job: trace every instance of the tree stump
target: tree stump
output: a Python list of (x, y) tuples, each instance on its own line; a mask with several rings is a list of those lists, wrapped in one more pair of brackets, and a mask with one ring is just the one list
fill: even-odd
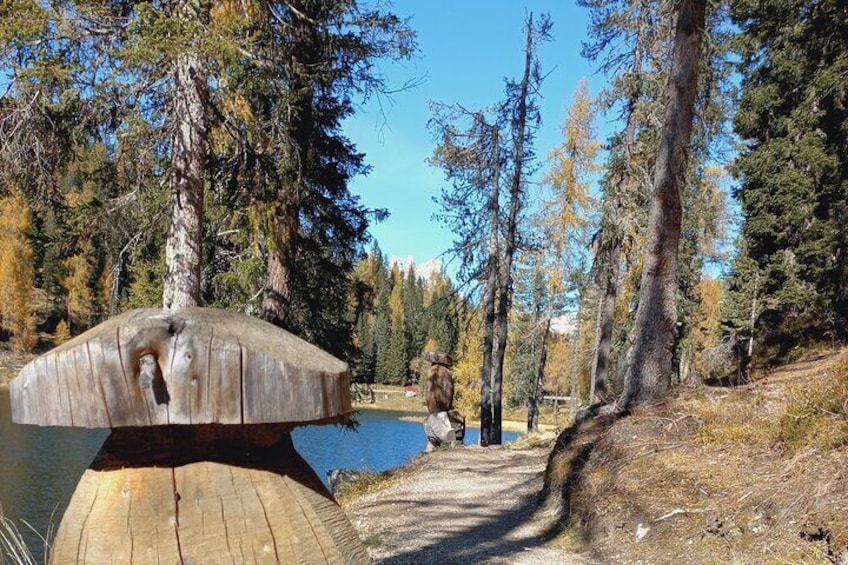
[(366, 563), (370, 561), (350, 522), (316, 475), (294, 449), (289, 432), (298, 425), (346, 422), (351, 412), (347, 366), (325, 352), (261, 320), (210, 309), (192, 308), (178, 311), (138, 310), (116, 317), (31, 362), (10, 385), (13, 419), (18, 423), (112, 428), (111, 434), (80, 481), (53, 542), (51, 564), (78, 563)]

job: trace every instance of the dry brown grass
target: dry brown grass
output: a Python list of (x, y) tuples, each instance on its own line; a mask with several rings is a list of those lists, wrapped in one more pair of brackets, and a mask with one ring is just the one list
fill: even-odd
[(364, 473), (341, 484), (335, 494), (336, 499), (342, 504), (369, 494), (379, 492), (389, 487), (397, 480), (396, 473), (390, 470), (378, 473)]
[[(2, 508), (0, 506), (0, 565), (38, 565), (41, 561), (36, 557), (28, 546), (17, 524), (9, 518), (3, 514)], [(47, 539), (42, 538), (43, 546), (43, 563), (48, 563), (48, 556), (49, 544)], [(32, 528), (29, 524), (24, 523), (25, 527)]]
[[(600, 438), (591, 436), (588, 431), (570, 438), (572, 455), (578, 454), (578, 446), (593, 445), (568, 493), (570, 530), (562, 537), (588, 548), (614, 563), (834, 563), (841, 558), (848, 559), (848, 412), (848, 354), (838, 352), (809, 358), (762, 376), (754, 383), (734, 390), (706, 388), (682, 391), (662, 405), (641, 409), (613, 424)], [(564, 463), (558, 473), (571, 474), (574, 456), (570, 467)]]
[(825, 450), (839, 447), (848, 443), (848, 356), (842, 358), (822, 374), (806, 379), (801, 383), (792, 383), (789, 388), (790, 399), (780, 419), (777, 433), (779, 441), (792, 452), (797, 452), (807, 447), (812, 447)]

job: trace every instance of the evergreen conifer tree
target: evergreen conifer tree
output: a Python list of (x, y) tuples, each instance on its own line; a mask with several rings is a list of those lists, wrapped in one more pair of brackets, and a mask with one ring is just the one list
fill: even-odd
[[(742, 76), (742, 93), (734, 123), (735, 131), (746, 142), (732, 169), (740, 182), (737, 194), (744, 216), (742, 236), (745, 240), (744, 256), (737, 261), (736, 272), (742, 277), (749, 258), (756, 264), (756, 271), (761, 273), (756, 292), (746, 291), (747, 296), (759, 296), (756, 318), (767, 332), (785, 343), (804, 336), (815, 339), (824, 334), (845, 338), (848, 325), (848, 134), (848, 15), (844, 1), (796, 2), (734, 0), (731, 5), (733, 20), (743, 30), (736, 43), (741, 59), (738, 69)], [(731, 292), (753, 284), (750, 278), (731, 281)], [(745, 306), (732, 317), (746, 319)]]

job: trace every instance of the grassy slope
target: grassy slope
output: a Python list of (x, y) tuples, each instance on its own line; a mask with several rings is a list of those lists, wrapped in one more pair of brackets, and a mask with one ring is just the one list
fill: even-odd
[(848, 558), (848, 351), (819, 354), (760, 376), (755, 382), (735, 389), (711, 388), (684, 389), (661, 405), (639, 409), (629, 417), (616, 421), (590, 420), (577, 430), (562, 435), (548, 464), (549, 503), (562, 512), (564, 527), (557, 541), (583, 547), (600, 558), (618, 563), (835, 563)]

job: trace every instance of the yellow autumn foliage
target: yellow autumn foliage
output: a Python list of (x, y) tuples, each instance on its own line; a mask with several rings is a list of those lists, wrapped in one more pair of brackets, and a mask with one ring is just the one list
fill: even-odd
[(546, 182), (553, 191), (553, 197), (543, 203), (544, 214), (551, 224), (559, 227), (552, 234), (566, 234), (584, 224), (586, 220), (585, 211), (591, 206), (592, 198), (590, 191), (592, 175), (598, 172), (599, 168), (595, 161), (598, 153), (602, 146), (596, 142), (593, 124), (594, 118), (593, 104), (586, 80), (582, 79), (574, 96), (574, 102), (569, 108), (566, 120), (561, 129), (564, 141), (547, 155), (551, 168), (546, 178)]
[(694, 314), (693, 327), (691, 333), (691, 340), (695, 355), (693, 361), (693, 369), (704, 375), (709, 371), (699, 354), (706, 349), (717, 346), (720, 338), (721, 306), (724, 292), (724, 288), (721, 280), (707, 278), (701, 281), (696, 288), (700, 300), (698, 308)]
[(33, 251), (26, 234), (31, 226), (31, 211), (26, 201), (18, 191), (12, 190), (11, 195), (0, 199), (0, 240), (3, 244), (0, 248), (0, 326), (12, 334), (11, 345), (17, 351), (30, 351), (35, 347), (37, 340), (34, 307), (34, 284)]
[(68, 325), (65, 320), (61, 320), (57, 325), (54, 331), (54, 335), (53, 340), (55, 346), (59, 346), (68, 341), (72, 338)]
[(101, 273), (98, 279), (98, 294), (96, 298), (96, 308), (101, 317), (105, 319), (110, 315), (111, 305), (114, 283), (114, 272), (112, 268), (106, 268)]
[(472, 319), (461, 325), (461, 330), (457, 347), (457, 358), (453, 370), (455, 385), (454, 407), (467, 418), (474, 419), (479, 418), (480, 408), (480, 381), (482, 369), (482, 337), (479, 313), (474, 312)]
[(67, 275), (61, 282), (67, 293), (68, 312), (73, 323), (86, 326), (90, 323), (94, 310), (94, 297), (89, 283), (93, 275), (93, 268), (90, 262), (91, 251), (90, 246), (86, 246), (80, 253), (71, 257), (64, 262), (67, 270)]
[(545, 374), (545, 381), (543, 385), (545, 391), (558, 395), (568, 394), (569, 389), (569, 378), (571, 370), (571, 365), (573, 357), (573, 347), (570, 340), (565, 336), (553, 334), (549, 346)]

